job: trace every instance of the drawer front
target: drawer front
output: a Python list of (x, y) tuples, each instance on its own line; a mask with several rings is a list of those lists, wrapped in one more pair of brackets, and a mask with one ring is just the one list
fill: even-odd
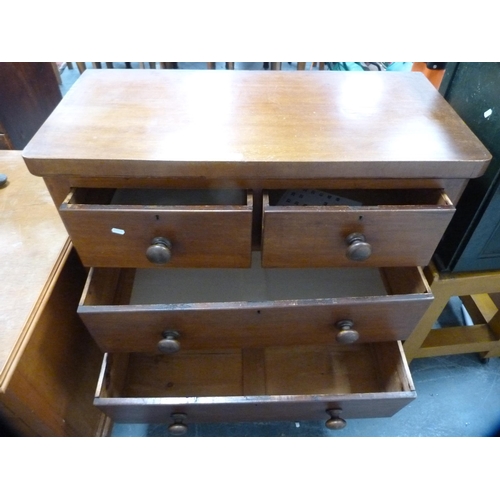
[(184, 423), (245, 421), (281, 420), (329, 420), (328, 410), (341, 410), (336, 413), (343, 419), (358, 418), (390, 417), (413, 400), (416, 394), (400, 343), (394, 342), (345, 348), (338, 350), (314, 346), (304, 347), (237, 350), (186, 353), (175, 358), (158, 356), (106, 354), (104, 361), (94, 403), (116, 422), (141, 423), (173, 423), (173, 413), (185, 414)]
[(60, 207), (61, 217), (85, 266), (108, 267), (249, 267), (251, 252), (252, 194), (245, 195), (245, 203), (241, 205), (198, 205), (186, 206), (103, 204), (98, 202), (94, 203), (78, 200), (86, 196), (74, 191)]
[(409, 336), (432, 300), (420, 268), (399, 269), (395, 268), (384, 270), (384, 278), (391, 293), (383, 296), (351, 297), (285, 300), (144, 304), (136, 305), (116, 304), (116, 290), (123, 291), (124, 283), (130, 280), (122, 276), (127, 270), (120, 271), (112, 269), (92, 269), (78, 312), (83, 321), (101, 349), (106, 352), (163, 352), (164, 338), (169, 336), (169, 332), (177, 332), (178, 337), (172, 344), (181, 350), (223, 348), (242, 348), (275, 346), (312, 345), (317, 344), (329, 346), (347, 343), (379, 342), (401, 340)]
[[(425, 204), (365, 206), (280, 206), (270, 204), (269, 193), (264, 193), (263, 236), (263, 265), (270, 267), (372, 266), (377, 267), (400, 266), (423, 266), (428, 264), (434, 251), (454, 213), (454, 207), (445, 195), (425, 196)], [(411, 197), (416, 204), (419, 198), (413, 193)], [(399, 199), (393, 203), (401, 203)]]

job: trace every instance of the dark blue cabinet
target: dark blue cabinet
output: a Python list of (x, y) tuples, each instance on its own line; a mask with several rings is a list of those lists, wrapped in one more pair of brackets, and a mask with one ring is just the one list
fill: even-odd
[(449, 63), (440, 90), (445, 98), (491, 153), (493, 158), (485, 174), (481, 177), (470, 181), (457, 205), (457, 210), (435, 253), (434, 260), (441, 271), (461, 272), (465, 271), (500, 270), (500, 63)]

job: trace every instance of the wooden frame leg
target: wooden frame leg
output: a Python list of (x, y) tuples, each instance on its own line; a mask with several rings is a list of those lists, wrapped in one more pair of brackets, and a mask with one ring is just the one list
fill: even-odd
[(417, 356), (418, 352), (433, 326), (449, 301), (450, 297), (446, 290), (442, 290), (440, 287), (439, 275), (437, 273), (432, 275), (434, 279), (431, 285), (431, 290), (435, 298), (419, 322), (417, 326), (408, 339), (404, 342), (403, 346), (406, 358), (409, 364)]
[(53, 68), (57, 81), (59, 85), (62, 85), (62, 81), (58, 65), (56, 64), (58, 63), (53, 62), (51, 64)]
[[(414, 358), (469, 353), (480, 353), (483, 358), (500, 356), (500, 312), (498, 307), (490, 297), (489, 293), (497, 293), (500, 288), (500, 271), (439, 274), (432, 263), (425, 271), (429, 281), (434, 300), (412, 333), (404, 343), (403, 347), (409, 364)], [(472, 320), (472, 324), (446, 327), (436, 329), (432, 328), (450, 299), (455, 296), (460, 297)]]

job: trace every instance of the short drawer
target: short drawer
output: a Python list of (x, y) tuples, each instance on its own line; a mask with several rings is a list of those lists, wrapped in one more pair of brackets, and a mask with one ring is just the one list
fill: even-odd
[[(313, 193), (305, 206), (291, 204), (287, 204), (286, 191), (264, 191), (263, 208), (263, 265), (271, 267), (344, 266), (372, 266), (376, 267), (399, 266), (424, 266), (428, 264), (442, 236), (454, 213), (455, 209), (448, 197), (441, 190), (349, 190), (332, 193), (320, 191), (321, 197), (313, 190), (306, 190), (305, 195)], [(328, 205), (336, 199), (340, 200), (338, 205)], [(356, 201), (351, 205), (347, 204), (346, 199)]]
[(251, 193), (243, 190), (198, 190), (114, 189), (74, 189), (59, 208), (60, 214), (84, 265), (90, 267), (246, 267), (250, 266), (253, 197)]
[(117, 423), (164, 423), (170, 425), (173, 432), (181, 434), (194, 422), (260, 421), (265, 420), (324, 420), (329, 429), (342, 428), (350, 418), (390, 417), (416, 398), (416, 393), (400, 342), (334, 347), (303, 346), (260, 349), (193, 351), (170, 357), (139, 354), (105, 354), (94, 403)]
[(243, 348), (310, 344), (325, 345), (402, 340), (408, 337), (431, 302), (432, 295), (420, 268), (350, 269), (323, 268), (307, 269), (267, 269), (260, 266), (260, 252), (254, 252), (251, 269), (190, 269), (140, 270), (104, 268), (92, 268), (78, 310), (80, 316), (102, 350), (106, 352), (165, 352), (169, 343), (173, 349)]

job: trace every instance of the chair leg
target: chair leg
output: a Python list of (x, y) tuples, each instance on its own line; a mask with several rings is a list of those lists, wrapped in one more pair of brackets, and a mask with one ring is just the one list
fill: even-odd
[(226, 62), (226, 69), (233, 70), (234, 70), (234, 62)]
[(51, 63), (52, 66), (58, 83), (60, 85), (62, 85), (62, 81), (58, 66), (57, 67), (57, 63)]
[(271, 62), (271, 70), (281, 70), (281, 62)]
[(106, 62), (106, 66), (108, 69), (112, 69), (113, 67), (113, 63), (111, 62)]
[(85, 62), (76, 62), (76, 64), (81, 75), (86, 69), (86, 65)]
[(305, 70), (306, 64), (305, 62), (297, 62), (297, 70)]
[(103, 68), (102, 67), (102, 66), (101, 62), (92, 62), (93, 67), (99, 69)]
[(216, 63), (214, 62), (207, 62), (207, 69), (211, 69), (212, 70), (216, 69)]

